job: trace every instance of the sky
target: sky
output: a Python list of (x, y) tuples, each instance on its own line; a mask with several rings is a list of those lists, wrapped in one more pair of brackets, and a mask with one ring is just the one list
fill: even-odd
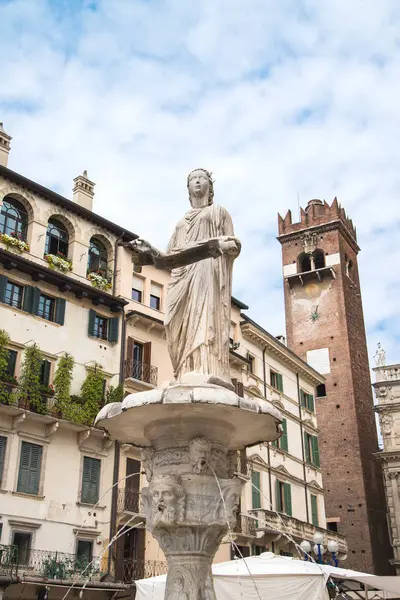
[(74, 178), (86, 168), (90, 179), (96, 183), (94, 211), (164, 248), (175, 224), (188, 208), (186, 176), (193, 168), (202, 167), (214, 172), (215, 201), (230, 211), (243, 248), (234, 270), (233, 294), (251, 307), (248, 314), (276, 336), (284, 332), (284, 311), (280, 244), (277, 240), (277, 211), (284, 215), (289, 207), (297, 221), (299, 203), (304, 207), (311, 198), (338, 199), (356, 225), (361, 252), (359, 262), (370, 359), (379, 340), (386, 350), (388, 364), (400, 363), (400, 243), (400, 176), (398, 144), (400, 139), (400, 2), (393, 0), (211, 0), (0, 0), (1, 45), (0, 60), (0, 120), (13, 140), (8, 167), (70, 198)]

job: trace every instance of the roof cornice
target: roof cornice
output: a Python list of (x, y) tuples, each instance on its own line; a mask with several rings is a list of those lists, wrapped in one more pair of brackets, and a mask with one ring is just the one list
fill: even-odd
[(295, 231), (282, 234), (276, 237), (282, 243), (290, 240), (294, 240), (300, 238), (306, 232), (324, 232), (339, 229), (344, 236), (352, 247), (356, 252), (360, 251), (360, 248), (352, 235), (341, 219), (338, 219), (333, 221), (312, 226), (306, 226), (303, 228)]

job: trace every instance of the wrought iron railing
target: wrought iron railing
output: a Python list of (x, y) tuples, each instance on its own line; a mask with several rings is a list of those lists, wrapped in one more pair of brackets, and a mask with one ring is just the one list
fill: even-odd
[(251, 537), (255, 537), (256, 535), (257, 522), (254, 518), (241, 514), (237, 514), (237, 522), (233, 532), (246, 536)]
[(139, 513), (141, 504), (140, 492), (135, 489), (130, 489), (129, 486), (118, 490), (117, 507), (118, 512), (122, 512)]
[(166, 574), (168, 569), (167, 562), (159, 561), (140, 560), (132, 559), (123, 559), (119, 560), (117, 559), (115, 563), (116, 575), (116, 579), (125, 583), (130, 583), (136, 580)]
[(24, 552), (17, 553), (18, 570), (18, 574), (28, 576), (40, 577), (48, 579), (62, 579), (64, 580), (73, 578), (84, 579), (99, 580), (102, 574), (100, 570), (100, 559), (94, 559), (91, 565), (92, 559), (85, 556), (54, 551), (47, 551), (31, 549)]
[(154, 366), (149, 363), (142, 362), (131, 359), (125, 361), (124, 370), (125, 379), (130, 378), (136, 379), (150, 384), (156, 386), (158, 381), (158, 368)]
[(18, 554), (17, 547), (15, 546), (4, 545), (0, 544), (0, 576), (16, 576), (18, 571)]
[(237, 454), (236, 468), (235, 472), (247, 478), (251, 478), (252, 464), (247, 457), (245, 451), (238, 451)]

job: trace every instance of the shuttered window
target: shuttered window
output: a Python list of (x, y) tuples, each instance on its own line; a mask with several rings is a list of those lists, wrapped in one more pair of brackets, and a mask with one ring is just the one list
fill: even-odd
[(312, 412), (314, 412), (314, 397), (313, 395), (306, 392), (302, 389), (300, 389), (300, 402), (303, 407), (306, 408)]
[(282, 435), (280, 438), (272, 442), (272, 446), (279, 448), (284, 451), (288, 452), (288, 443), (287, 424), (287, 420), (283, 418), (282, 423), (282, 431), (283, 429)]
[(0, 489), (2, 486), (2, 481), (4, 468), (7, 439), (5, 436), (0, 436)]
[(317, 527), (319, 526), (318, 519), (318, 513), (317, 496), (313, 495), (311, 495), (311, 510), (312, 520), (312, 524)]
[(15, 375), (15, 371), (17, 355), (17, 352), (13, 350), (8, 350), (6, 373), (6, 374), (12, 377), (13, 376)]
[(111, 318), (104, 317), (96, 313), (94, 310), (90, 309), (89, 312), (88, 331), (88, 335), (114, 343), (118, 341), (119, 331), (119, 317)]
[(281, 374), (271, 370), (270, 373), (270, 385), (274, 388), (282, 392), (283, 392), (283, 378)]
[(82, 485), (81, 500), (83, 503), (94, 504), (99, 500), (100, 472), (101, 460), (85, 456), (83, 462)]
[(21, 446), (21, 450), (18, 479), (17, 490), (19, 492), (30, 494), (37, 495), (39, 491), (39, 487), (42, 455), (42, 446), (26, 442), (22, 442)]
[(50, 361), (46, 360), (43, 360), (41, 364), (40, 380), (40, 384), (45, 387), (49, 386), (50, 376), (51, 365)]
[(319, 437), (311, 435), (305, 431), (304, 435), (305, 457), (307, 463), (319, 468), (320, 466), (318, 438)]
[(276, 480), (276, 511), (285, 513), (290, 516), (292, 516), (291, 484), (286, 483)]
[(256, 471), (252, 471), (252, 478), (251, 476), (252, 484), (252, 508), (254, 509), (261, 508), (261, 503), (260, 480), (260, 472)]

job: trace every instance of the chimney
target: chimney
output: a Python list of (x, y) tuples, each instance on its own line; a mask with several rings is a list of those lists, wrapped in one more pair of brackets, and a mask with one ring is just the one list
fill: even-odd
[(3, 128), (3, 124), (4, 123), (0, 122), (0, 165), (6, 167), (7, 167), (8, 163), (8, 157), (11, 147), (10, 143), (12, 138), (6, 134)]
[(85, 170), (82, 175), (80, 175), (73, 180), (75, 184), (73, 190), (73, 201), (87, 209), (92, 211), (93, 207), (94, 187), (96, 184), (88, 179), (87, 171)]
[(286, 340), (285, 336), (281, 335), (276, 335), (278, 336), (275, 336), (278, 341), (279, 341), (286, 346)]

